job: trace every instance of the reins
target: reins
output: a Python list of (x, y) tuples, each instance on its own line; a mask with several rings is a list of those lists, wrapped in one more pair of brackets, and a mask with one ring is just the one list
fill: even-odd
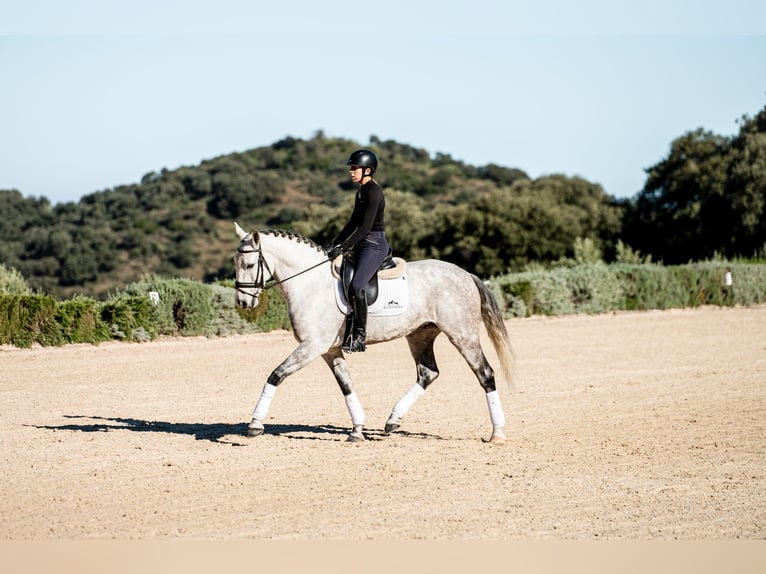
[[(238, 248), (238, 253), (259, 253), (258, 268), (255, 282), (245, 282), (235, 281), (235, 290), (247, 294), (241, 289), (247, 289), (252, 288), (266, 290), (299, 276), (331, 260), (329, 259), (324, 260), (287, 278), (281, 280), (274, 280), (273, 274), (270, 269), (263, 256), (262, 249), (259, 244), (258, 248), (246, 250)], [(273, 283), (266, 285), (267, 280), (264, 279), (264, 268), (271, 278), (267, 281), (275, 281)]]

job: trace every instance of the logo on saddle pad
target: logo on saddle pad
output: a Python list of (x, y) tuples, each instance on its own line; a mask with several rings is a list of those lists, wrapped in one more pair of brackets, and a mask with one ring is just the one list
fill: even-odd
[[(385, 267), (378, 270), (366, 288), (368, 304), (368, 316), (393, 316), (401, 313), (406, 309), (408, 302), (408, 295), (406, 271), (406, 262), (400, 258), (394, 256)], [(341, 262), (341, 256), (333, 262), (332, 269), (333, 275), (336, 279), (335, 297), (339, 310), (345, 314), (349, 314), (352, 310), (346, 295), (347, 287), (353, 274), (353, 268)]]

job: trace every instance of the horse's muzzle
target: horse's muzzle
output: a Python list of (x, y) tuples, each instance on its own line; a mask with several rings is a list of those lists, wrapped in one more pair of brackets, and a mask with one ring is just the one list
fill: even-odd
[(236, 300), (238, 306), (245, 309), (250, 308), (254, 308), (258, 305), (259, 301), (259, 296), (242, 292), (237, 294), (237, 302)]

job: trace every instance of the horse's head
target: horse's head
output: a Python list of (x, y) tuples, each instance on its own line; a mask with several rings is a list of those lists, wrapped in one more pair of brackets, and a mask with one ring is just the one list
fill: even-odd
[(264, 274), (264, 265), (259, 235), (257, 231), (251, 233), (245, 232), (235, 221), (235, 229), (240, 241), (235, 258), (235, 278), (236, 300), (238, 305), (245, 308), (255, 308), (258, 304), (260, 295), (263, 290), (266, 278)]

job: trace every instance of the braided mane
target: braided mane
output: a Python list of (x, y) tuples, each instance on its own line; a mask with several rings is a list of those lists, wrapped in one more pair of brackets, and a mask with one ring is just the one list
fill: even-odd
[(268, 229), (259, 231), (261, 233), (283, 238), (287, 238), (294, 241), (307, 244), (321, 252), (325, 252), (324, 248), (319, 245), (311, 239), (290, 230), (276, 229)]

